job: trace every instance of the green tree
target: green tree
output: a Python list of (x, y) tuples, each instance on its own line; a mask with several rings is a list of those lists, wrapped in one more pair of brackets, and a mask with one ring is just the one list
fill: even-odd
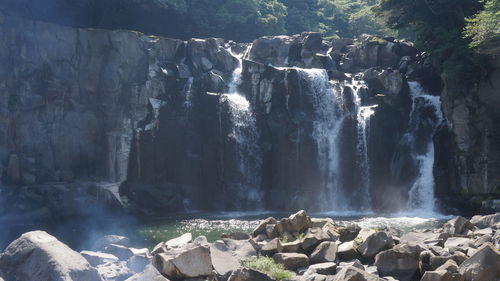
[(471, 38), (473, 42), (469, 43), (471, 47), (478, 47), (487, 48), (495, 46), (499, 46), (500, 42), (500, 0), (488, 0), (485, 4), (484, 9), (480, 12), (472, 17), (467, 19), (467, 24), (465, 30), (465, 36)]

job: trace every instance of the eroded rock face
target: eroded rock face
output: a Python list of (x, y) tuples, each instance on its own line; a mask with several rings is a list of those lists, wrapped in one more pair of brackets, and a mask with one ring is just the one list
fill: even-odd
[(0, 256), (0, 271), (10, 280), (18, 281), (31, 280), (49, 281), (53, 280), (70, 281), (100, 281), (102, 280), (97, 270), (90, 265), (85, 258), (78, 253), (72, 250), (54, 237), (43, 231), (35, 231), (26, 233), (10, 244)]

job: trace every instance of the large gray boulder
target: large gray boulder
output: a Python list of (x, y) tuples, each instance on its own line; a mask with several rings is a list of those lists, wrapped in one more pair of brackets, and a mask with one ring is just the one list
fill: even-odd
[(355, 267), (351, 266), (348, 266), (343, 268), (337, 273), (333, 279), (333, 281), (385, 281), (385, 280), (377, 276)]
[(265, 274), (251, 269), (244, 268), (236, 271), (232, 273), (228, 280), (229, 281), (273, 281), (275, 280)]
[(153, 258), (153, 264), (163, 275), (172, 280), (180, 280), (190, 278), (204, 277), (212, 274), (213, 268), (210, 251), (210, 247), (205, 243), (200, 243), (195, 241), (180, 248), (175, 248), (163, 253), (156, 254)]
[(93, 252), (94, 251), (102, 251), (106, 249), (109, 246), (113, 244), (127, 247), (130, 246), (130, 242), (128, 238), (123, 236), (115, 235), (107, 235), (103, 237), (102, 237), (95, 242), (94, 243), (92, 247)]
[(493, 214), (484, 216), (475, 216), (471, 218), (470, 222), (475, 226), (481, 229), (489, 227), (493, 227), (497, 224), (500, 223), (500, 213), (495, 213), (497, 214)]
[(380, 252), (391, 248), (394, 246), (394, 242), (391, 236), (385, 232), (381, 231), (382, 232), (376, 232), (368, 236), (366, 239), (357, 249), (364, 258), (368, 260), (372, 259)]
[(360, 258), (360, 253), (356, 250), (356, 246), (355, 241), (348, 241), (350, 242), (345, 242), (339, 245), (337, 251), (337, 255), (341, 261), (346, 261)]
[(303, 250), (307, 252), (311, 251), (312, 250), (323, 241), (327, 241), (331, 239), (331, 236), (325, 231), (321, 228), (309, 228), (306, 233), (302, 241), (301, 245)]
[(419, 258), (422, 248), (417, 245), (400, 244), (389, 250), (381, 252), (376, 256), (374, 265), (376, 266), (381, 276), (392, 276), (403, 281), (410, 281), (418, 274), (419, 264)]
[(319, 263), (334, 262), (336, 258), (337, 250), (338, 246), (335, 242), (331, 242), (325, 241), (318, 245), (311, 254), (310, 257), (311, 263)]
[(258, 226), (254, 229), (252, 233), (254, 237), (260, 234), (267, 234), (267, 225), (271, 224), (272, 225), (276, 225), (277, 221), (276, 219), (272, 217), (268, 217), (260, 222)]
[(288, 269), (294, 270), (300, 267), (305, 267), (309, 265), (309, 259), (305, 254), (293, 253), (278, 253), (273, 256), (273, 258), (276, 263), (280, 263), (282, 264)]
[(240, 267), (240, 261), (247, 258), (258, 255), (252, 243), (248, 241), (243, 241), (227, 239), (215, 241), (210, 247), (210, 253), (213, 267), (218, 274), (224, 276), (228, 276), (232, 272), (236, 270)]
[(285, 233), (300, 233), (306, 230), (311, 227), (312, 223), (310, 218), (303, 209), (300, 211), (290, 216), (291, 217), (281, 219), (276, 225), (279, 235), (283, 235)]
[(470, 221), (463, 217), (459, 216), (458, 216), (454, 218), (445, 223), (442, 228), (442, 232), (447, 234), (454, 235), (465, 234), (468, 230), (473, 230), (474, 226), (473, 225)]
[(9, 281), (31, 281), (35, 280), (40, 281), (98, 281), (102, 280), (96, 269), (91, 266), (83, 256), (69, 248), (69, 247), (44, 231), (32, 231), (24, 234), (10, 244), (0, 256), (0, 270)]
[(475, 254), (463, 262), (459, 267), (459, 271), (464, 277), (466, 281), (496, 281), (500, 280), (500, 253), (496, 250), (492, 244), (488, 243), (479, 248), (479, 249)]
[(127, 279), (125, 280), (128, 281), (169, 281), (167, 278), (163, 277), (159, 271), (152, 265), (148, 265), (143, 272), (135, 274)]
[(79, 253), (91, 264), (91, 265), (95, 267), (101, 264), (117, 262), (119, 259), (115, 256), (111, 254), (99, 252), (87, 251), (83, 251)]

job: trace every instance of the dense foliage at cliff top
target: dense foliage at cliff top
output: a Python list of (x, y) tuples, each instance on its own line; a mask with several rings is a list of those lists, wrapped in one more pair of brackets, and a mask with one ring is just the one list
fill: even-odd
[(405, 37), (416, 41), (417, 47), (431, 53), (430, 62), (444, 72), (457, 79), (460, 84), (471, 86), (479, 78), (477, 76), (484, 64), (471, 47), (485, 47), (498, 45), (500, 26), (500, 0), (302, 0), (50, 0), (0, 0), (0, 8), (3, 13), (18, 15), (67, 25), (113, 29), (129, 29), (141, 31), (145, 33), (184, 39), (195, 37), (219, 37), (241, 41), (251, 41), (261, 35), (295, 34), (305, 31), (319, 31), (326, 37), (353, 37), (365, 33), (387, 36)]

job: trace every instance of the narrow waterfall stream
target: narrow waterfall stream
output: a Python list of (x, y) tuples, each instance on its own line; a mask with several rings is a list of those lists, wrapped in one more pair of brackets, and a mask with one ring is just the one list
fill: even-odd
[(370, 166), (368, 154), (368, 147), (367, 132), (369, 129), (369, 125), (370, 117), (374, 115), (377, 105), (369, 106), (362, 106), (362, 101), (360, 93), (361, 89), (366, 87), (363, 82), (353, 80), (349, 87), (350, 87), (354, 97), (354, 103), (356, 107), (357, 114), (356, 118), (357, 124), (357, 163), (360, 170), (361, 178), (361, 190), (362, 194), (361, 209), (363, 211), (371, 211), (370, 181)]
[(409, 192), (408, 209), (415, 211), (429, 212), (431, 213), (435, 211), (435, 203), (434, 188), (435, 184), (433, 172), (434, 162), (434, 145), (433, 138), (439, 126), (444, 120), (443, 114), (441, 110), (441, 104), (440, 97), (431, 95), (425, 92), (418, 82), (410, 81), (409, 84), (412, 101), (412, 108), (410, 116), (409, 130), (405, 136), (405, 139), (408, 143), (411, 150), (411, 154), (418, 169), (418, 174)]
[(234, 70), (229, 87), (229, 93), (224, 95), (222, 101), (226, 100), (229, 107), (231, 122), (231, 128), (228, 137), (235, 141), (237, 153), (237, 159), (235, 165), (238, 165), (239, 177), (239, 182), (235, 183), (231, 183), (231, 188), (234, 193), (242, 203), (240, 207), (244, 210), (257, 210), (262, 208), (261, 173), (262, 161), (262, 151), (258, 144), (259, 138), (256, 123), (256, 119), (249, 102), (246, 97), (239, 93), (239, 87), (241, 83), (242, 69), (242, 60), (247, 53), (250, 47), (240, 55), (234, 55), (238, 60), (238, 67)]
[(329, 80), (327, 72), (323, 69), (297, 69), (302, 80), (308, 83), (308, 87), (312, 96), (312, 101), (316, 114), (314, 122), (313, 135), (318, 148), (318, 162), (323, 175), (321, 190), (322, 195), (319, 209), (322, 211), (330, 211), (333, 209), (343, 210), (347, 207), (345, 200), (340, 200), (344, 194), (340, 157), (341, 153), (340, 149), (341, 133), (344, 122), (349, 113), (344, 109), (343, 104), (342, 88), (337, 84), (335, 87)]

